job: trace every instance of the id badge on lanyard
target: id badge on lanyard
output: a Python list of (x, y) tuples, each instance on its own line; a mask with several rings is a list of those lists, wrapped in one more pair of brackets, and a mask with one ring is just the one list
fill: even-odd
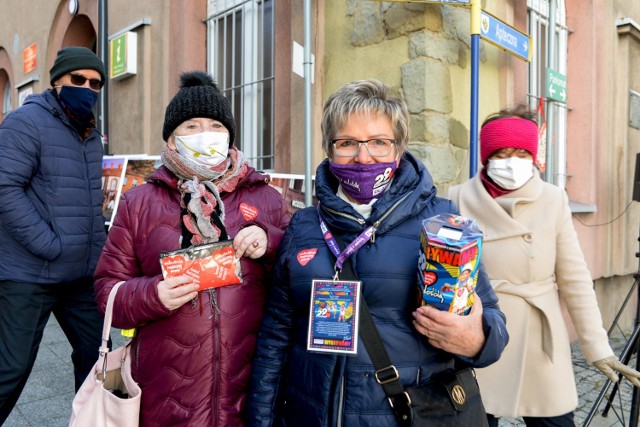
[(309, 324), (307, 350), (312, 351), (351, 354), (357, 354), (359, 315), (359, 306), (361, 281), (321, 280), (313, 280), (310, 305), (311, 318)]
[(344, 262), (367, 242), (373, 232), (373, 227), (369, 227), (362, 233), (342, 252), (337, 241), (325, 223), (318, 207), (319, 223), (325, 241), (332, 253), (336, 256), (335, 273), (333, 280), (321, 279), (312, 280), (312, 289), (310, 301), (310, 318), (307, 343), (307, 350), (313, 351), (339, 353), (352, 355), (357, 353), (358, 334), (361, 281), (355, 280), (345, 281), (339, 279), (338, 275), (342, 268)]

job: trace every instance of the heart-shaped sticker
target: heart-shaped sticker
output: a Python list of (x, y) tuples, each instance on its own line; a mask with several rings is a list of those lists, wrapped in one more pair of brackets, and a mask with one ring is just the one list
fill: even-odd
[(185, 266), (185, 260), (184, 256), (180, 255), (176, 255), (174, 256), (170, 256), (162, 258), (161, 262), (162, 268), (166, 271), (165, 276), (170, 277), (180, 275), (183, 270)]
[(436, 281), (437, 279), (437, 275), (433, 272), (426, 272), (424, 275), (424, 281), (427, 286), (433, 285)]
[(239, 208), (241, 213), (245, 219), (246, 221), (250, 221), (254, 219), (258, 216), (258, 209), (245, 203), (241, 203)]
[(307, 249), (300, 251), (297, 255), (297, 259), (299, 263), (303, 266), (305, 266), (310, 260), (314, 258), (317, 252), (317, 248), (310, 248), (312, 249)]

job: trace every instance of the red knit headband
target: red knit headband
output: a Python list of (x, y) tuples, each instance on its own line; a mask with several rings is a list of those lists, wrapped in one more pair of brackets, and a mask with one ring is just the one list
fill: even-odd
[(534, 164), (536, 161), (538, 146), (538, 128), (535, 122), (525, 119), (517, 117), (509, 117), (493, 120), (483, 126), (480, 132), (480, 155), (482, 164), (486, 165), (489, 157), (495, 152), (504, 148), (519, 148), (527, 150), (532, 154)]

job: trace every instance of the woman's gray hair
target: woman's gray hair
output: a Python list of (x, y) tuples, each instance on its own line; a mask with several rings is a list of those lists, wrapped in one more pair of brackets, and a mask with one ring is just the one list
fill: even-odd
[(390, 119), (394, 132), (394, 137), (399, 155), (404, 152), (409, 141), (410, 134), (408, 109), (403, 99), (390, 96), (389, 89), (386, 85), (376, 79), (354, 81), (344, 85), (335, 91), (328, 99), (325, 104), (321, 126), (323, 138), (323, 148), (330, 158), (332, 154), (332, 140), (345, 125), (351, 114), (370, 114), (375, 113), (384, 115)]

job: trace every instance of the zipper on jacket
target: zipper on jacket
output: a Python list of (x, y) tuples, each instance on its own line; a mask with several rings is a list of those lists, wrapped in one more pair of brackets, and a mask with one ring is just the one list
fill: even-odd
[(362, 219), (342, 212), (334, 210), (323, 205), (321, 205), (321, 208), (326, 211), (331, 213), (351, 220), (356, 222), (361, 225), (365, 225), (366, 221)]
[[(393, 204), (379, 219), (372, 224), (372, 231), (370, 241), (371, 244), (375, 243), (375, 238), (377, 230), (380, 226), (395, 210), (399, 206), (404, 202), (408, 196), (412, 194), (413, 191), (410, 191)], [(366, 221), (360, 218), (355, 217), (351, 215), (340, 212), (327, 207), (321, 206), (321, 208), (336, 215), (355, 221), (361, 225), (365, 225)], [(335, 269), (335, 273), (333, 279), (334, 281), (338, 279), (339, 271)]]
[(214, 356), (214, 360), (212, 364), (213, 371), (213, 375), (215, 378), (211, 399), (212, 411), (212, 419), (214, 422), (214, 427), (218, 425), (220, 411), (219, 410), (219, 394), (221, 377), (220, 360), (220, 344), (219, 319), (220, 311), (218, 306), (216, 288), (209, 290), (210, 301), (210, 305), (216, 309), (212, 310), (213, 324), (213, 337), (215, 349)]
[(215, 315), (219, 315), (220, 311), (215, 290), (215, 288), (213, 288), (208, 290), (208, 291), (210, 298), (210, 308), (212, 315), (208, 318), (210, 319)]
[[(409, 191), (408, 193), (403, 196), (389, 208), (386, 213), (379, 218), (373, 225), (374, 236), (371, 236), (372, 240), (375, 240), (375, 230), (378, 229), (384, 220), (388, 218), (395, 209), (410, 196), (413, 191)], [(351, 220), (356, 222), (361, 225), (364, 225), (368, 222), (363, 219), (327, 207), (323, 205), (320, 205), (321, 209), (331, 213)]]
[(89, 260), (91, 257), (92, 249), (94, 238), (94, 223), (95, 221), (93, 209), (94, 209), (93, 203), (94, 203), (92, 196), (93, 192), (91, 186), (92, 185), (91, 178), (89, 171), (89, 165), (87, 159), (87, 153), (86, 151), (87, 145), (85, 141), (82, 141), (82, 148), (83, 160), (85, 168), (85, 174), (87, 181), (88, 194), (90, 218), (90, 222), (89, 226), (90, 230), (88, 244), (88, 249), (86, 258), (84, 264), (86, 270), (89, 266)]
[(44, 262), (44, 266), (43, 266), (45, 273), (45, 277), (48, 279), (50, 275), (49, 272), (49, 261), (45, 260)]
[(344, 401), (344, 387), (345, 389), (344, 382), (345, 378), (342, 374), (339, 391), (338, 407), (337, 410), (337, 418), (336, 427), (341, 427), (343, 424), (342, 417), (343, 419)]
[(135, 366), (138, 367), (138, 372), (139, 370), (139, 365), (140, 367), (139, 360), (139, 355), (141, 343), (141, 339), (140, 334), (135, 334), (137, 335), (135, 338), (135, 342), (131, 343), (132, 347), (131, 351), (133, 352), (135, 359)]
[(384, 220), (386, 220), (393, 211), (414, 191), (410, 191), (393, 204), (380, 219), (377, 220), (373, 225), (372, 235), (370, 240), (373, 244), (375, 241), (376, 230), (377, 230)]
[[(376, 231), (385, 220), (394, 212), (396, 208), (406, 200), (406, 198), (414, 192), (410, 191), (393, 204), (378, 220), (373, 223), (372, 234), (370, 240), (371, 243), (375, 243)], [(365, 225), (367, 221), (342, 212), (334, 210), (325, 206), (321, 206), (322, 209), (327, 211), (333, 214), (355, 221), (361, 225)]]
[(89, 226), (90, 230), (88, 249), (84, 264), (85, 268), (82, 275), (86, 274), (86, 270), (89, 266), (89, 260), (91, 256), (93, 243), (95, 236), (94, 218), (92, 193), (91, 182), (92, 184), (88, 163), (86, 156), (86, 150), (88, 143), (86, 142), (89, 138), (83, 140), (78, 131), (64, 118), (63, 113), (59, 112), (57, 108), (51, 107), (49, 111), (56, 118), (62, 121), (64, 125), (70, 128), (72, 132), (77, 136), (82, 147), (82, 154), (85, 170), (85, 174), (88, 185), (88, 194), (90, 217), (90, 222)]

